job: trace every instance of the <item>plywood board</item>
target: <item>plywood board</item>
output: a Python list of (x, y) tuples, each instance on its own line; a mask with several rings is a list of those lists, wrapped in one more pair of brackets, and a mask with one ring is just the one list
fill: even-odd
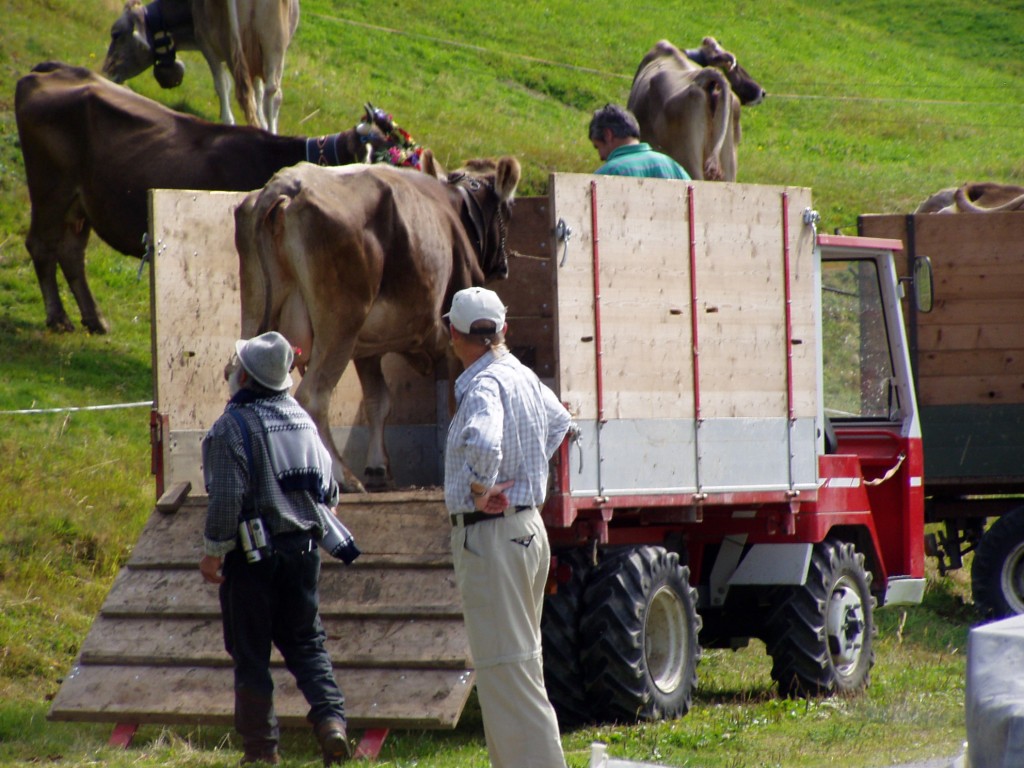
[[(347, 699), (347, 709), (352, 727), (446, 728), (454, 726), (472, 687), (471, 659), (450, 557), (450, 521), (439, 490), (342, 497), (338, 512), (356, 535), (364, 554), (349, 567), (324, 555), (320, 583), (320, 606), (332, 662)], [(188, 496), (175, 512), (153, 511), (126, 566), (120, 571), (83, 644), (74, 669), (67, 675), (49, 712), (50, 719), (137, 723), (231, 722), (232, 688), (230, 660), (224, 648), (217, 588), (203, 582), (198, 571), (206, 503), (205, 496)], [(301, 726), (308, 709), (276, 651), (272, 658), (277, 708), (284, 724)]]
[[(443, 503), (442, 491), (437, 491), (377, 494), (344, 494), (339, 504), (338, 515), (356, 538), (364, 553), (351, 568), (385, 565), (393, 568), (411, 565), (451, 566), (449, 517)], [(206, 496), (189, 496), (183, 506), (173, 513), (155, 513), (150, 516), (132, 552), (131, 563), (134, 569), (161, 568), (193, 568), (202, 555), (201, 533), (206, 512)], [(329, 557), (322, 563), (325, 570), (346, 567)]]
[(915, 328), (917, 341), (916, 360), (918, 374), (917, 391), (920, 404), (928, 406), (983, 405), (996, 403), (1024, 405), (1024, 372), (1016, 361), (1024, 359), (1024, 312), (1020, 311), (1024, 292), (1024, 213), (1002, 213), (970, 215), (861, 216), (860, 231), (865, 235), (896, 237), (909, 248), (912, 241), (917, 256), (929, 256), (934, 270), (934, 310), (929, 313), (917, 313), (907, 321)]
[[(232, 725), (233, 721), (233, 672), (229, 667), (169, 667), (88, 665), (73, 668), (53, 701), (54, 720), (89, 722)], [(335, 677), (346, 698), (346, 712), (351, 728), (391, 728), (397, 723), (406, 728), (454, 728), (472, 688), (473, 676), (468, 670), (369, 669), (336, 671)], [(307, 728), (308, 705), (286, 669), (272, 669), (275, 688), (275, 710), (283, 726)]]
[[(469, 651), (461, 614), (452, 617), (391, 619), (377, 617), (359, 618), (322, 616), (327, 636), (326, 646), (335, 668), (466, 668)], [(208, 616), (194, 620), (186, 628), (179, 619), (145, 616), (124, 619), (103, 614), (97, 617), (80, 652), (80, 660), (84, 664), (150, 666), (176, 665), (184, 659), (197, 666), (231, 666), (231, 661), (223, 646), (223, 631), (219, 614), (212, 612)], [(283, 666), (283, 660), (276, 648), (272, 652), (272, 665)]]
[[(158, 411), (171, 415), (171, 429), (207, 429), (221, 413), (227, 396), (222, 372), (240, 335), (241, 319), (238, 272), (238, 255), (234, 245), (234, 210), (244, 197), (243, 193), (154, 190), (151, 194), (151, 219), (156, 253), (152, 270), (154, 326), (155, 330), (154, 371)], [(384, 373), (395, 396), (390, 424), (436, 423), (436, 385), (434, 379), (417, 375), (399, 356), (387, 355), (384, 360)], [(332, 427), (364, 423), (360, 412), (361, 392), (353, 366), (349, 367), (334, 393), (331, 409)]]
[[(693, 326), (698, 327), (699, 389), (703, 418), (785, 415), (788, 403), (785, 252), (789, 248), (793, 338), (800, 341), (792, 350), (794, 403), (797, 417), (814, 418), (817, 412), (816, 287), (812, 229), (802, 224), (802, 210), (810, 205), (809, 190), (712, 183), (683, 183), (557, 173), (553, 178), (556, 215), (567, 220), (575, 233), (557, 279), (561, 395), (584, 417), (597, 417), (598, 340), (599, 336), (605, 419), (694, 418)], [(694, 197), (695, 297), (691, 288), (688, 194)], [(788, 218), (783, 222), (784, 198), (788, 204)], [(595, 306), (601, 315), (598, 330)]]

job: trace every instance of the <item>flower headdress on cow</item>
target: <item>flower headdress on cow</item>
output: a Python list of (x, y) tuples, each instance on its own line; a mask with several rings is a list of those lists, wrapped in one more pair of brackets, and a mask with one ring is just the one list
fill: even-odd
[(394, 120), (392, 115), (368, 103), (365, 105), (367, 121), (373, 123), (387, 138), (388, 146), (373, 153), (371, 157), (371, 163), (387, 163), (394, 166), (415, 168), (420, 169), (423, 149), (421, 145), (417, 144), (409, 133), (400, 127)]

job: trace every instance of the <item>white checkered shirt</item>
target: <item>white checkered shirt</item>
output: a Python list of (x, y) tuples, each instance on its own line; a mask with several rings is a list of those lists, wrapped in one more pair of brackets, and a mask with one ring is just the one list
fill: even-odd
[(445, 465), (445, 500), (451, 514), (475, 510), (469, 484), (475, 482), (487, 487), (510, 480), (515, 482), (506, 492), (512, 506), (542, 506), (546, 495), (548, 478), (548, 462), (567, 432), (571, 421), (569, 413), (556, 396), (536, 375), (505, 349), (487, 352), (460, 375), (455, 384), (455, 394), (458, 407), (448, 431)]

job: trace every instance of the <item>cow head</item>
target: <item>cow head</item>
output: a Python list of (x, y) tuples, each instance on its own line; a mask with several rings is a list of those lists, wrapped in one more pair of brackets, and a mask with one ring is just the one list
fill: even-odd
[(370, 155), (369, 162), (377, 163), (381, 162), (400, 167), (408, 167), (420, 170), (424, 148), (413, 140), (411, 135), (399, 126), (391, 115), (367, 102), (365, 106), (365, 117), (356, 130), (363, 136), (371, 135), (375, 131), (384, 137), (383, 146), (375, 146)]
[(714, 37), (708, 36), (702, 39), (701, 47), (697, 49), (687, 49), (686, 56), (701, 66), (717, 68), (724, 73), (733, 91), (740, 100), (741, 104), (751, 106), (761, 103), (766, 95), (765, 90), (738, 63), (735, 55), (725, 50)]
[(486, 159), (469, 161), (460, 169), (441, 179), (459, 192), (463, 199), (461, 215), (466, 232), (478, 256), (480, 267), (485, 279), (504, 279), (508, 274), (508, 257), (506, 248), (507, 224), (510, 217), (515, 191), (521, 177), (521, 166), (516, 158), (509, 156), (498, 160)]
[(174, 41), (170, 34), (159, 24), (154, 25), (150, 12), (151, 6), (159, 7), (159, 0), (145, 7), (140, 0), (128, 0), (121, 15), (112, 25), (110, 42), (102, 70), (104, 75), (117, 83), (122, 83), (153, 67), (156, 80), (164, 88), (173, 88), (181, 84), (185, 68), (183, 63), (175, 59)]

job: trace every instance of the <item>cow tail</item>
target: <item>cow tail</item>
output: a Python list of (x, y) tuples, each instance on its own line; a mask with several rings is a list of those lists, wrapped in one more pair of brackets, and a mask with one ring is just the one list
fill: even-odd
[(249, 125), (267, 128), (268, 126), (262, 125), (256, 103), (252, 74), (249, 68), (249, 63), (243, 49), (238, 11), (237, 0), (227, 0), (229, 20), (229, 36), (230, 65), (235, 86), (237, 99), (243, 111), (246, 121)]
[(264, 232), (269, 232), (270, 237), (257, 237), (257, 250), (263, 278), (264, 298), (263, 313), (258, 332), (263, 333), (276, 328), (275, 318), (272, 316), (274, 307), (273, 282), (271, 275), (271, 266), (275, 263), (277, 256), (283, 249), (284, 225), (284, 213), (291, 200), (287, 195), (280, 195), (270, 205), (261, 217), (257, 227)]
[(718, 69), (704, 68), (698, 75), (697, 81), (706, 93), (711, 110), (711, 134), (705, 146), (704, 171), (704, 180), (724, 180), (721, 158), (722, 152), (731, 127), (732, 117), (731, 113), (732, 103), (730, 87), (724, 75)]

